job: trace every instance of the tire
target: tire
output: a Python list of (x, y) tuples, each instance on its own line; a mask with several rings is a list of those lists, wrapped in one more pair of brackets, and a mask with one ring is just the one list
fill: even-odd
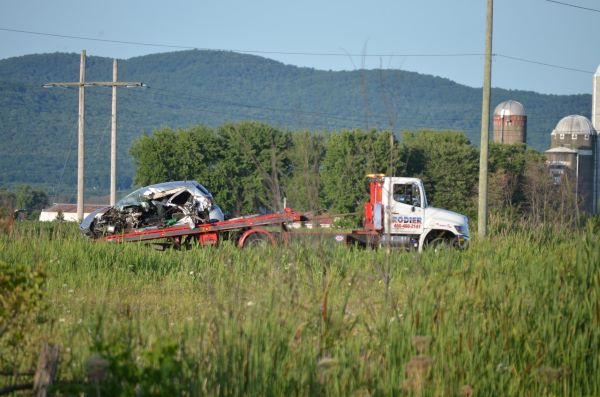
[(446, 235), (441, 235), (427, 242), (426, 249), (430, 249), (437, 253), (446, 251), (450, 249), (454, 249), (456, 246), (456, 241), (455, 237), (450, 237)]
[(248, 235), (244, 240), (242, 248), (266, 247), (274, 245), (272, 240), (271, 240), (270, 236), (264, 233), (255, 232)]

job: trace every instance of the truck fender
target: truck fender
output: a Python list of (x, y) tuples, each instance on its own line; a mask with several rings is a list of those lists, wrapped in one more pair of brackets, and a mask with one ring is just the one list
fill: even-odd
[(449, 235), (456, 236), (456, 235), (452, 230), (444, 228), (437, 228), (435, 229), (426, 229), (420, 237), (419, 242), (419, 252), (422, 252), (423, 249), (428, 240), (429, 239), (435, 235)]
[(244, 248), (245, 244), (249, 237), (252, 239), (251, 235), (258, 235), (254, 237), (257, 237), (261, 239), (268, 241), (273, 246), (275, 246), (275, 240), (272, 234), (268, 231), (264, 229), (260, 228), (252, 228), (245, 231), (241, 236), (238, 241), (238, 248)]

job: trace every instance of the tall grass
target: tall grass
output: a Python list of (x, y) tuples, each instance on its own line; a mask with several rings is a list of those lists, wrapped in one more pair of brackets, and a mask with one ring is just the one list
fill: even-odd
[(241, 250), (224, 243), (221, 247), (159, 252), (141, 244), (116, 245), (86, 241), (72, 226), (60, 224), (18, 224), (12, 237), (0, 237), (0, 261), (30, 265), (47, 273), (46, 293), (48, 309), (15, 359), (23, 368), (33, 364), (38, 340), (49, 340), (62, 346), (61, 379), (91, 385), (94, 379), (89, 372), (89, 358), (98, 358), (106, 367), (97, 389), (107, 395), (112, 391), (127, 394), (142, 390), (147, 394), (228, 395), (470, 395), (600, 395), (600, 239), (592, 230), (561, 234), (548, 230), (522, 231), (472, 243), (466, 252), (392, 252), (390, 274), (386, 274), (385, 251), (366, 251), (325, 244), (296, 244), (283, 248)]

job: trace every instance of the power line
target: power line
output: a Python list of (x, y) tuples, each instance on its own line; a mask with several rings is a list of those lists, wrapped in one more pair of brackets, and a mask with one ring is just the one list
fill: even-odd
[(59, 176), (58, 181), (53, 187), (53, 191), (50, 197), (54, 197), (54, 202), (56, 202), (58, 194), (57, 188), (61, 188), (62, 181), (68, 161), (70, 157), (73, 145), (74, 139), (77, 135), (76, 126), (79, 121), (75, 121), (71, 129), (76, 133), (71, 134), (71, 139), (68, 148), (67, 154), (64, 161), (62, 169)]
[(0, 31), (3, 31), (61, 38), (122, 44), (133, 45), (179, 49), (197, 50), (226, 51), (253, 54), (293, 55), (316, 56), (337, 56), (344, 57), (353, 56), (376, 57), (463, 57), (482, 56), (482, 53), (392, 53), (370, 54), (362, 53), (358, 54), (330, 52), (315, 52), (283, 51), (252, 50), (230, 49), (215, 49), (192, 46), (171, 44), (130, 41), (121, 40), (103, 39), (84, 36), (69, 35), (25, 30), (0, 27)]
[(168, 93), (174, 96), (179, 97), (184, 96), (189, 99), (207, 101), (213, 103), (220, 103), (224, 105), (254, 109), (288, 113), (292, 112), (309, 116), (317, 116), (346, 121), (353, 121), (357, 122), (361, 120), (358, 119), (345, 117), (324, 112), (306, 111), (298, 109), (290, 109), (255, 105), (221, 100), (217, 100), (195, 95), (185, 94), (167, 89), (150, 86), (148, 88)]
[(137, 45), (141, 46), (160, 47), (180, 49), (196, 49), (196, 47), (185, 46), (165, 44), (149, 43), (128, 41), (105, 39), (95, 38), (83, 36), (79, 36), (58, 34), (15, 29), (7, 28), (0, 28), (0, 31), (4, 31), (16, 33), (20, 33), (44, 36), (71, 39), (102, 42), (121, 44)]
[(588, 74), (594, 74), (594, 72), (585, 70), (568, 67), (537, 61), (524, 58), (517, 57), (500, 54), (494, 54), (495, 58), (496, 57), (504, 58), (516, 61), (534, 64), (565, 70), (571, 71)]
[(571, 7), (585, 10), (589, 11), (598, 12), (600, 13), (600, 10), (598, 9), (589, 8), (573, 4), (562, 2), (554, 0), (545, 0), (548, 2), (554, 3), (562, 5)]
[(78, 151), (77, 212), (77, 217), (79, 221), (83, 221), (84, 209), (84, 130), (85, 122), (84, 118), (85, 108), (85, 86), (112, 86), (113, 90), (112, 101), (112, 125), (111, 150), (111, 205), (114, 205), (116, 190), (116, 87), (142, 87), (144, 83), (138, 82), (117, 82), (117, 61), (113, 60), (113, 82), (86, 82), (85, 78), (86, 64), (86, 53), (83, 49), (80, 56), (80, 78), (78, 82), (56, 82), (44, 84), (43, 88), (58, 87), (66, 88), (71, 87), (79, 87), (79, 106)]
[[(200, 112), (229, 117), (235, 116), (233, 112), (214, 110), (207, 108), (211, 106), (225, 105), (229, 107), (259, 110), (289, 115), (289, 117), (262, 116), (254, 114), (251, 116), (266, 120), (276, 120), (287, 123), (292, 115), (300, 115), (316, 119), (320, 117), (321, 121), (308, 122), (314, 124), (352, 128), (348, 125), (361, 125), (365, 120), (358, 118), (348, 115), (306, 110), (295, 108), (285, 108), (266, 106), (226, 100), (189, 93), (185, 93), (152, 85), (145, 87), (155, 95), (137, 97), (135, 101), (156, 101), (156, 95), (180, 100), (193, 101), (195, 106), (182, 105), (187, 109), (192, 109)], [(446, 118), (439, 115), (430, 120), (428, 125), (412, 123), (422, 120), (416, 115), (409, 116), (405, 115), (399, 116), (399, 121), (409, 125), (405, 128), (440, 128), (435, 126), (444, 123), (452, 125), (446, 128), (452, 129), (454, 124), (458, 122), (456, 115), (449, 114)], [(389, 120), (384, 116), (372, 115), (371, 116), (377, 128), (384, 129), (388, 128)], [(470, 122), (476, 121), (475, 115), (472, 119), (463, 117), (463, 121)], [(25, 86), (34, 89), (40, 86), (32, 84), (22, 84)], [(206, 107), (197, 106), (201, 102)], [(128, 98), (122, 99), (128, 102)], [(461, 112), (458, 116), (464, 116)], [(67, 93), (68, 89), (62, 92)]]
[[(137, 97), (136, 101), (144, 100), (151, 101), (155, 101), (156, 95), (188, 101), (194, 101), (195, 105), (192, 107), (183, 105), (186, 109), (193, 109), (205, 113), (209, 113), (226, 117), (230, 117), (234, 115), (232, 112), (211, 110), (207, 107), (213, 106), (224, 105), (230, 107), (242, 108), (258, 110), (290, 115), (290, 117), (270, 117), (260, 116), (254, 114), (251, 116), (266, 120), (277, 120), (288, 123), (291, 116), (296, 115), (300, 115), (316, 119), (321, 118), (322, 120), (317, 124), (332, 126), (332, 125), (345, 127), (349, 125), (361, 125), (365, 120), (348, 115), (306, 110), (258, 105), (221, 99), (213, 97), (208, 97), (191, 93), (185, 93), (156, 86), (147, 86), (145, 87), (155, 94), (148, 96)], [(399, 117), (399, 121), (409, 125), (409, 128), (440, 128), (435, 125), (446, 123), (453, 125), (458, 122), (456, 115), (449, 114), (446, 118), (438, 115), (431, 121), (429, 125), (416, 125), (412, 122), (419, 121), (420, 117), (403, 115)], [(385, 129), (390, 127), (384, 127), (390, 122), (383, 116), (371, 115), (373, 120), (376, 124), (377, 128)], [(40, 87), (38, 85), (24, 83), (23, 86), (33, 89)], [(465, 122), (475, 121), (475, 119), (463, 118)], [(201, 108), (197, 106), (201, 102), (205, 107)], [(529, 116), (536, 115), (535, 110)], [(309, 123), (314, 125), (315, 121)], [(464, 116), (460, 113), (458, 116)], [(62, 91), (66, 93), (68, 90)]]
[[(208, 106), (213, 105), (220, 104), (233, 107), (252, 109), (292, 115), (296, 115), (300, 114), (306, 116), (331, 120), (333, 122), (320, 122), (324, 125), (330, 125), (345, 126), (340, 123), (361, 123), (362, 121), (354, 118), (341, 116), (320, 112), (305, 111), (296, 109), (274, 108), (275, 107), (262, 106), (211, 99), (182, 93), (154, 87), (147, 87), (155, 91), (160, 95), (170, 97), (174, 97), (178, 99), (185, 99), (196, 102), (201, 101), (205, 102)], [(195, 106), (192, 108), (198, 111), (220, 115), (226, 117), (231, 117), (232, 113), (201, 108)], [(279, 117), (272, 117), (252, 115), (254, 117), (262, 119), (267, 121), (272, 120), (278, 120), (285, 123), (289, 122), (289, 118)]]
[[(215, 105), (219, 104), (234, 107), (253, 109), (293, 115), (301, 115), (310, 117), (327, 119), (336, 121), (335, 124), (339, 125), (339, 122), (358, 125), (364, 123), (363, 119), (354, 117), (324, 112), (312, 111), (296, 109), (271, 107), (217, 99), (204, 97), (198, 95), (182, 93), (180, 92), (152, 86), (148, 86), (148, 89), (156, 91), (163, 95), (180, 99), (185, 99), (195, 101), (202, 101), (209, 105)], [(381, 127), (387, 125), (388, 121), (384, 116), (383, 118), (372, 115), (372, 119), (378, 128), (384, 129), (388, 127)], [(446, 118), (436, 118), (436, 122), (451, 122), (456, 120), (450, 116)], [(400, 118), (403, 121), (410, 121), (419, 120), (419, 118), (414, 116), (409, 118), (405, 117)], [(202, 111), (224, 115), (231, 115), (227, 113), (202, 109)], [(281, 121), (290, 121), (286, 119), (281, 119)]]
[[(299, 112), (297, 109), (272, 108), (216, 100), (190, 94), (183, 94), (165, 89), (147, 87), (156, 91), (160, 91), (159, 95), (196, 101), (200, 100), (205, 101), (210, 101), (209, 105), (219, 103), (227, 104), (234, 107), (248, 107), (263, 110), (276, 111), (290, 114)], [(404, 117), (400, 120), (406, 124), (406, 126), (398, 129), (398, 133), (402, 130), (420, 130), (435, 129), (454, 130), (455, 126), (445, 127), (436, 126), (436, 124), (453, 122), (457, 121), (451, 117), (437, 117), (429, 124), (413, 124), (420, 119), (417, 117)], [(362, 124), (363, 120), (355, 118), (340, 116), (322, 112), (318, 112), (302, 111), (305, 115), (314, 117), (321, 116), (325, 119), (335, 119), (333, 123), (322, 122), (321, 126), (336, 126), (339, 128), (354, 128), (342, 122)], [(184, 108), (197, 110), (197, 111), (231, 117), (232, 113), (220, 111), (211, 110), (194, 106), (183, 105)], [(271, 120), (278, 120), (285, 123), (289, 120), (279, 117), (268, 117), (262, 116), (258, 118), (268, 121)], [(550, 130), (534, 130), (527, 132), (533, 135), (545, 135), (552, 131)], [(380, 127), (388, 122), (375, 117), (374, 120), (378, 125), (377, 127), (382, 130), (386, 130), (386, 127)], [(458, 130), (466, 133), (475, 131), (475, 129), (464, 126)], [(151, 100), (151, 96), (141, 96), (139, 100)], [(569, 130), (569, 133), (574, 132), (585, 132), (577, 130)]]
[[(226, 117), (231, 117), (234, 113), (223, 111), (211, 110), (205, 107), (200, 109), (197, 105), (197, 101), (203, 101), (208, 106), (220, 104), (233, 107), (261, 110), (276, 113), (292, 115), (296, 115), (300, 114), (305, 116), (330, 120), (330, 122), (325, 121), (317, 122), (320, 125), (329, 127), (334, 126), (345, 128), (353, 128), (348, 125), (362, 123), (362, 120), (346, 116), (335, 115), (330, 113), (308, 111), (295, 109), (278, 108), (241, 103), (208, 98), (169, 90), (167, 89), (152, 87), (147, 87), (151, 90), (154, 90), (156, 94), (167, 97), (171, 97), (179, 99), (185, 99), (189, 101), (194, 101), (195, 105), (194, 107), (183, 105), (183, 107), (201, 112), (214, 114)], [(252, 117), (265, 120), (265, 121), (276, 120), (285, 123), (289, 123), (289, 117), (281, 116), (269, 116), (252, 114)], [(386, 123), (376, 120), (378, 123), (378, 128), (386, 129), (380, 126)], [(140, 97), (141, 100), (151, 100), (151, 96)], [(310, 124), (315, 124), (315, 121)]]
[[(470, 53), (466, 52), (448, 53), (354, 53), (322, 52), (279, 51), (254, 50), (232, 49), (215, 49), (192, 46), (171, 44), (142, 42), (120, 40), (104, 39), (82, 36), (68, 35), (24, 30), (0, 27), (0, 31), (28, 34), (52, 37), (101, 42), (142, 46), (188, 50), (196, 50), (217, 51), (232, 52), (250, 54), (275, 55), (289, 55), (341, 57), (387, 57), (391, 58), (398, 57), (420, 57), (425, 58), (446, 57), (480, 57), (484, 55), (483, 53)], [(583, 73), (594, 74), (594, 72), (544, 62), (497, 53), (493, 57), (500, 57), (516, 61), (525, 62), (542, 66)], [(545, 0), (557, 3), (557, 1), (551, 0)], [(569, 5), (566, 3), (559, 3), (564, 4)], [(600, 11), (591, 9), (593, 11)]]
[[(241, 116), (239, 113), (231, 111), (220, 111), (198, 106), (198, 101), (202, 101), (208, 106), (222, 104), (233, 107), (239, 107), (283, 113), (279, 116), (271, 116), (252, 114), (250, 118), (270, 123), (276, 121), (287, 123), (291, 120), (282, 114), (291, 115), (301, 113), (306, 116), (318, 118), (322, 120), (305, 121), (307, 126), (297, 128), (314, 128), (326, 130), (331, 128), (348, 129), (357, 128), (364, 120), (348, 116), (338, 115), (322, 112), (300, 111), (298, 109), (266, 107), (205, 97), (199, 95), (187, 94), (157, 87), (148, 87), (149, 90), (154, 91), (154, 95), (137, 96), (136, 101), (157, 101), (156, 95), (171, 98), (183, 99), (187, 102), (193, 101), (194, 105), (189, 105), (185, 103), (179, 104), (180, 108), (188, 109), (203, 113), (207, 113), (230, 118), (236, 115)], [(431, 129), (440, 130), (451, 130), (462, 131), (468, 135), (476, 132), (474, 127), (450, 125), (442, 126), (442, 124), (451, 124), (457, 121), (453, 116), (441, 117), (437, 115), (433, 120), (429, 120), (429, 124), (423, 124), (418, 117), (403, 115), (399, 121), (404, 125), (395, 129), (399, 133), (403, 131), (414, 131)], [(376, 124), (376, 128), (383, 130), (389, 130), (385, 126), (388, 122), (379, 117), (371, 118)], [(546, 130), (532, 130), (528, 132), (531, 136), (548, 135), (552, 128)], [(243, 119), (245, 117), (235, 117), (231, 121)], [(40, 88), (36, 85), (27, 85), (31, 88)], [(128, 97), (122, 100), (128, 102)], [(580, 131), (567, 131), (571, 133)], [(463, 121), (469, 122), (468, 118)]]

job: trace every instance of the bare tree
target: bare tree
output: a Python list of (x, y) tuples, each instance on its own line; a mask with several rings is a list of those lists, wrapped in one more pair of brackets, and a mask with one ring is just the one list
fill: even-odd
[(519, 186), (518, 176), (515, 173), (501, 169), (491, 174), (488, 193), (489, 207), (497, 209), (504, 209), (512, 205), (514, 196)]
[(542, 162), (528, 164), (525, 174), (525, 182), (524, 191), (526, 199), (526, 208), (529, 221), (535, 225), (540, 225), (544, 224), (553, 226), (557, 229), (570, 228), (574, 227), (577, 222), (579, 204), (575, 192), (575, 186), (576, 180), (566, 168), (560, 176), (553, 176), (547, 166)]

